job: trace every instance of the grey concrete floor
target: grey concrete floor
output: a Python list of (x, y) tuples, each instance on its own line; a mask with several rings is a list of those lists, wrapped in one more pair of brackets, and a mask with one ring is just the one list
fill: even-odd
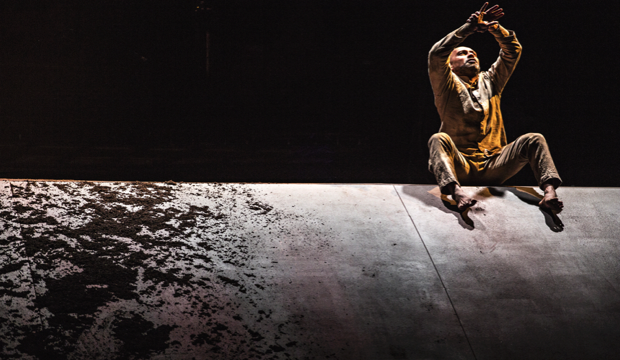
[(558, 192), (567, 207), (559, 214), (543, 213), (536, 205), (541, 191), (532, 187), (465, 188), (480, 201), (463, 215), (453, 210), (453, 203), (431, 185), (361, 185), (65, 182), (4, 180), (0, 182), (0, 353), (1, 359), (538, 359), (613, 359), (620, 350), (620, 258), (618, 207), (620, 188), (561, 188)]

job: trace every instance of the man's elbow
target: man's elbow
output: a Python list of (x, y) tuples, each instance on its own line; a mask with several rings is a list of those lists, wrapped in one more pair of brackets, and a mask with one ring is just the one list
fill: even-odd
[(431, 52), (429, 52), (428, 57), (428, 66), (430, 67), (434, 64), (438, 62), (439, 62), (439, 57), (435, 54)]
[(502, 49), (501, 54), (502, 58), (515, 59), (519, 59), (521, 55), (522, 51), (522, 48), (519, 44), (508, 49)]
[(439, 55), (438, 49), (434, 45), (430, 50), (428, 54), (428, 58), (429, 62), (434, 59), (435, 59), (440, 56)]
[(449, 53), (447, 56), (443, 50), (438, 48), (433, 47), (429, 52), (428, 55), (428, 62), (429, 66), (438, 64), (442, 64), (446, 62), (449, 57)]
[(516, 47), (515, 46), (514, 53), (514, 58), (518, 60), (521, 56), (522, 51), (522, 47), (520, 45)]
[(522, 46), (520, 44), (516, 44), (515, 49), (516, 50), (514, 50), (516, 54), (520, 55), (522, 52)]

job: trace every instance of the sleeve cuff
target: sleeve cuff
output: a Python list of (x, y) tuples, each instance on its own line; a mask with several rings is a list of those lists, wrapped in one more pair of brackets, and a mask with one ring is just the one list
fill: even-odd
[(464, 38), (474, 33), (474, 31), (471, 27), (469, 23), (466, 23), (463, 25), (455, 31), (455, 36), (459, 38)]
[(491, 30), (490, 33), (497, 37), (507, 37), (511, 36), (511, 31), (508, 30), (504, 28), (500, 25), (498, 25), (498, 26), (495, 30)]

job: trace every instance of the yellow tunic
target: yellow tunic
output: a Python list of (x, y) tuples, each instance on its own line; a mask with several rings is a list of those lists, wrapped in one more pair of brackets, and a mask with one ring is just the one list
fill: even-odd
[(491, 32), (500, 45), (500, 55), (493, 65), (486, 71), (481, 72), (476, 87), (471, 89), (468, 84), (450, 70), (449, 59), (452, 50), (459, 46), (467, 36), (472, 34), (467, 32), (468, 27), (465, 25), (452, 32), (434, 45), (429, 53), (428, 63), (429, 67), (429, 75), (435, 98), (435, 102), (441, 121), (440, 131), (449, 134), (458, 149), (465, 156), (475, 161), (480, 161), (484, 158), (498, 153), (507, 143), (500, 105), (501, 94), (521, 55), (521, 46), (516, 38), (515, 33), (500, 26)]

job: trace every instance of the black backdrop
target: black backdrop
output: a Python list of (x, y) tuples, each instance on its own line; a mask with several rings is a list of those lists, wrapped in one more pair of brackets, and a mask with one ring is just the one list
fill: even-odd
[[(146, 180), (273, 182), (370, 182), (433, 183), (426, 167), (428, 152), (425, 141), (440, 127), (425, 66), (428, 52), (433, 43), (458, 26), (482, 4), (478, 1), (348, 0), (211, 0), (202, 5), (195, 0), (5, 0), (0, 5), (0, 177), (111, 180)], [(542, 132), (546, 137), (566, 186), (620, 186), (616, 148), (620, 110), (617, 97), (619, 38), (613, 9), (593, 3), (511, 1), (500, 2), (506, 14), (500, 23), (515, 31), (524, 48), (523, 56), (504, 93), (502, 105), (509, 141), (526, 132)], [(483, 67), (489, 67), (500, 50), (490, 34), (476, 34), (464, 43), (478, 51)], [(535, 183), (528, 169), (508, 183), (516, 185)], [(207, 32), (209, 40), (208, 72), (206, 57)]]

